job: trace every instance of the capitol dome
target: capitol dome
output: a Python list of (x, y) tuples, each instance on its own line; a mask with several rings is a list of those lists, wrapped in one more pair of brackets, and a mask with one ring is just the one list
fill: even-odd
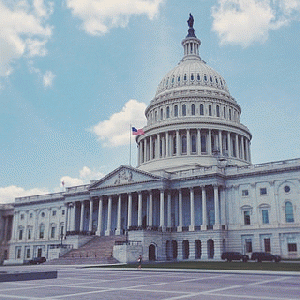
[(190, 27), (187, 36), (182, 42), (184, 53), (183, 57), (177, 66), (167, 73), (160, 82), (155, 95), (146, 109), (147, 126), (144, 127), (144, 135), (138, 136), (136, 140), (139, 148), (138, 155), (138, 168), (147, 171), (154, 172), (167, 171), (171, 172), (180, 170), (193, 169), (203, 166), (224, 165), (246, 165), (251, 164), (250, 143), (252, 137), (247, 127), (240, 123), (241, 108), (229, 92), (225, 79), (202, 60), (199, 55), (200, 40), (196, 37), (194, 28)]

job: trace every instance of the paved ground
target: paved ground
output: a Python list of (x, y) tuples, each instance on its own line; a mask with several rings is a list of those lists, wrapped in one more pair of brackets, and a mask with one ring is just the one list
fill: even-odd
[[(264, 274), (236, 274), (201, 272), (167, 271), (130, 270), (122, 271), (116, 270), (88, 269), (53, 267), (46, 266), (48, 270), (54, 270), (58, 268), (58, 278), (54, 279), (16, 282), (0, 283), (0, 300), (15, 299), (45, 299), (49, 300), (60, 299), (85, 300), (102, 299), (108, 300), (112, 299), (151, 300), (199, 299), (204, 300), (241, 300), (245, 299), (274, 300), (291, 300), (300, 299), (300, 276), (295, 276)], [(9, 270), (46, 270), (45, 266), (29, 267), (16, 267)]]

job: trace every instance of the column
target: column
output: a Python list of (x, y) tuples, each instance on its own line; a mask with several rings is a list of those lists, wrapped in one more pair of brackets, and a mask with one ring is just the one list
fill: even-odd
[(245, 147), (246, 145), (245, 154), (245, 160), (248, 161), (249, 161), (249, 145), (248, 140), (249, 139), (245, 138)]
[(107, 225), (105, 233), (106, 236), (110, 236), (111, 232), (111, 222), (112, 206), (112, 195), (108, 196), (108, 208), (107, 221)]
[(156, 148), (156, 159), (159, 159), (160, 157), (160, 134), (157, 134), (156, 141), (156, 145), (157, 143)]
[(167, 227), (170, 228), (171, 228), (171, 191), (168, 192), (167, 209)]
[(191, 142), (190, 135), (190, 131), (188, 128), (186, 131), (187, 145), (187, 155), (190, 155), (191, 153)]
[(152, 160), (153, 158), (153, 145), (152, 136), (150, 136), (149, 139), (149, 153), (150, 151), (149, 156), (149, 160)]
[(239, 158), (239, 153), (238, 138), (238, 134), (236, 134), (235, 137), (235, 142), (236, 154), (236, 158)]
[(75, 210), (76, 208), (75, 203), (70, 203), (70, 222), (71, 220), (70, 225), (70, 231), (75, 231)]
[(165, 228), (164, 211), (164, 190), (161, 190), (160, 193), (160, 226), (163, 232), (164, 230), (165, 232)]
[(195, 210), (194, 193), (194, 188), (190, 188), (189, 191), (190, 189), (190, 217), (191, 215), (190, 222), (189, 231), (195, 231)]
[[(65, 215), (64, 228), (64, 232), (63, 233), (65, 238), (67, 234), (67, 231), (69, 231), (67, 227), (68, 221), (68, 216), (69, 204), (68, 202), (65, 206)], [(33, 229), (33, 234), (35, 235), (36, 228)]]
[(149, 213), (148, 226), (151, 226), (149, 227), (153, 226), (153, 193), (151, 189), (149, 192)]
[(142, 192), (138, 192), (138, 227), (141, 227), (142, 225)]
[(128, 193), (128, 215), (127, 226), (127, 230), (128, 228), (129, 230), (132, 225), (132, 194), (130, 193)]
[(97, 230), (96, 235), (100, 236), (102, 231), (102, 222), (103, 206), (103, 196), (100, 196), (98, 208), (98, 219)]
[(122, 234), (121, 233), (121, 195), (120, 193), (118, 199), (117, 214), (117, 226), (115, 234), (118, 235)]
[(227, 132), (227, 140), (228, 150), (227, 148), (228, 153), (228, 157), (232, 157), (231, 142), (231, 137), (230, 132)]
[(176, 156), (179, 156), (181, 153), (180, 141), (180, 137), (179, 130), (176, 130), (176, 145), (177, 147)]
[(18, 225), (19, 219), (19, 211), (15, 211), (14, 214), (14, 220), (13, 224), (14, 222), (13, 231), (13, 240), (17, 240)]
[(218, 185), (214, 185), (213, 187), (214, 191), (214, 203), (215, 219), (215, 223), (213, 227), (215, 229), (220, 229), (220, 215), (219, 204), (219, 200)]
[[(201, 197), (202, 205), (202, 221), (201, 230), (207, 230), (207, 210), (206, 193), (205, 186), (201, 186), (202, 198)], [(203, 243), (202, 248), (204, 247), (204, 244)]]
[(182, 232), (183, 220), (182, 202), (182, 191), (180, 188), (178, 191), (178, 199), (179, 215), (179, 225), (177, 226), (177, 230), (178, 232)]
[(197, 154), (200, 155), (201, 155), (201, 134), (200, 129), (197, 129)]
[(220, 130), (218, 131), (219, 139), (219, 144), (218, 142), (219, 148), (219, 152), (221, 156), (223, 154), (222, 147), (223, 149), (222, 140), (222, 131)]
[(167, 131), (165, 134), (165, 148), (166, 146), (165, 151), (166, 151), (165, 156), (168, 157), (169, 157), (169, 135)]
[(207, 147), (208, 151), (208, 155), (212, 155), (211, 140), (211, 131), (209, 128), (208, 132), (208, 136), (207, 145), (208, 149)]
[(145, 137), (143, 141), (144, 141), (144, 164), (147, 160), (147, 138)]
[(89, 232), (93, 231), (92, 230), (92, 225), (93, 211), (93, 201), (94, 200), (90, 199), (90, 206), (89, 221)]
[(221, 221), (221, 225), (226, 225), (227, 223), (226, 213), (227, 215), (226, 208), (226, 203), (225, 198), (226, 196), (225, 191), (226, 187), (224, 186), (222, 186), (220, 190), (220, 209)]
[[(8, 221), (8, 217), (4, 217), (4, 228), (3, 237), (3, 241), (6, 242), (7, 240), (7, 235)], [(27, 236), (24, 237), (27, 238)], [(26, 229), (27, 231), (27, 228)]]
[(81, 210), (80, 225), (80, 232), (84, 231), (83, 230), (84, 215), (84, 201), (82, 201), (81, 204)]

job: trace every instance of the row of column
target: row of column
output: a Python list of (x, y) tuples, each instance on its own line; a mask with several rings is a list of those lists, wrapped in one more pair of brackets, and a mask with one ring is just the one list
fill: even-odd
[[(138, 160), (139, 165), (150, 160), (157, 159), (162, 157), (177, 156), (184, 154), (187, 155), (196, 154), (212, 155), (215, 150), (218, 150), (221, 155), (238, 158), (249, 162), (251, 161), (250, 150), (250, 140), (245, 136), (234, 133), (226, 132), (219, 130), (205, 129), (205, 132), (200, 132), (203, 130), (197, 129), (186, 129), (182, 135), (181, 130), (172, 131), (143, 137), (139, 142)], [(184, 134), (186, 138), (186, 153), (181, 152), (182, 144), (181, 139)], [(191, 140), (195, 138), (195, 142)], [(192, 143), (195, 143), (193, 147)]]
[[(172, 202), (171, 191), (167, 190), (159, 190), (159, 226), (164, 232), (168, 226), (168, 229), (172, 227), (171, 221)], [(98, 204), (98, 218), (96, 235), (100, 235), (103, 230), (103, 205), (104, 197), (107, 198), (107, 214), (105, 235), (110, 235), (112, 231), (112, 209), (113, 195), (107, 196), (100, 196)], [(220, 209), (219, 188), (218, 184), (213, 186), (214, 208), (215, 220), (214, 229), (220, 229)], [(205, 186), (201, 186), (202, 223), (201, 230), (207, 230), (208, 221), (207, 216), (207, 198)], [(190, 196), (190, 220), (189, 231), (195, 231), (195, 187), (189, 188)], [(178, 222), (177, 231), (181, 233), (183, 226), (183, 193), (182, 189), (178, 189)], [(147, 197), (147, 205), (148, 209), (147, 220), (147, 226), (153, 226), (153, 190), (149, 190)], [(122, 234), (121, 222), (122, 202), (122, 193), (117, 196), (117, 224), (115, 232), (116, 236)], [(137, 219), (137, 226), (142, 227), (143, 211), (143, 192), (139, 190), (137, 200), (138, 204)], [(128, 193), (127, 210), (127, 230), (132, 226), (132, 218), (133, 208), (132, 204), (133, 200), (133, 193)], [(70, 231), (75, 230), (75, 206), (70, 204), (68, 213), (70, 217), (68, 222)], [(89, 221), (88, 230), (92, 232), (92, 222), (94, 199), (89, 199)], [(85, 202), (81, 201), (80, 226), (80, 230), (82, 233), (84, 226), (84, 220)], [(166, 204), (167, 208), (167, 220), (165, 220), (165, 200), (168, 202)]]

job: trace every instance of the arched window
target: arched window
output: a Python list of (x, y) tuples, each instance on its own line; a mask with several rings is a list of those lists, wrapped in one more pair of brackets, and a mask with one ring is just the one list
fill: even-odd
[(46, 225), (42, 224), (40, 226), (39, 238), (42, 239), (44, 238), (45, 226)]
[(191, 114), (194, 115), (195, 115), (195, 104), (192, 104), (191, 107)]
[(197, 74), (197, 81), (200, 81), (200, 76), (201, 75)]
[(289, 201), (288, 200), (285, 204), (285, 219), (287, 223), (292, 223), (294, 222), (293, 209), (292, 203)]
[(184, 103), (182, 106), (182, 116), (186, 116), (186, 106)]
[(200, 104), (200, 115), (204, 115), (204, 105), (202, 104)]
[(186, 135), (182, 135), (181, 140), (181, 152), (184, 154), (188, 153), (187, 152), (187, 140)]
[(187, 79), (187, 75), (185, 73), (184, 75), (184, 81), (188, 80)]
[(178, 76), (178, 82), (180, 82), (180, 76)]
[(175, 105), (174, 108), (174, 117), (178, 117), (178, 105)]
[(204, 81), (208, 82), (207, 81), (207, 75), (204, 75)]
[(168, 105), (166, 108), (166, 118), (169, 118), (170, 116), (170, 110)]
[(194, 74), (192, 72), (191, 77), (191, 81), (194, 81)]
[(219, 105), (216, 105), (216, 113), (217, 117), (220, 117), (220, 110)]
[(194, 133), (191, 137), (191, 143), (192, 153), (196, 153), (196, 136)]

